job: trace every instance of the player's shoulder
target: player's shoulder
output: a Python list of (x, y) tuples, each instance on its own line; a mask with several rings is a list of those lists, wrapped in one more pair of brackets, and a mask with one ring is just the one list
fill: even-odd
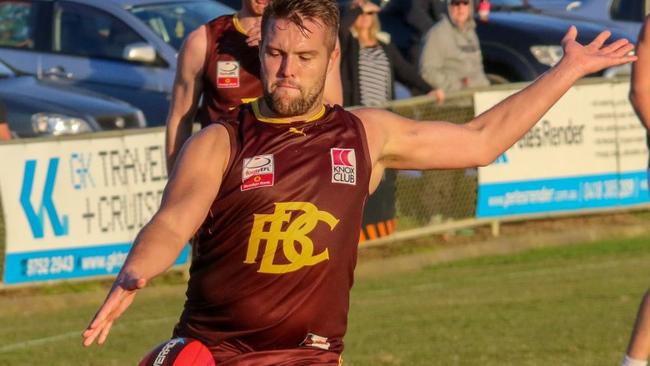
[(230, 14), (225, 14), (212, 19), (207, 23), (210, 24), (229, 24), (233, 22), (233, 18), (236, 17), (234, 13)]
[(364, 125), (369, 123), (376, 124), (382, 124), (385, 122), (400, 117), (394, 113), (384, 109), (376, 108), (359, 108), (348, 111), (352, 114), (358, 118)]
[(368, 143), (372, 145), (376, 141), (383, 141), (386, 134), (385, 120), (390, 117), (391, 113), (385, 110), (374, 108), (359, 108), (348, 111), (358, 119), (363, 127), (366, 136), (368, 140)]
[(217, 153), (221, 153), (229, 151), (230, 147), (230, 135), (228, 130), (224, 124), (220, 123), (215, 123), (202, 128), (199, 132), (195, 133), (187, 143), (188, 145), (188, 150), (196, 151), (197, 153), (202, 154), (202, 152)]
[(229, 133), (225, 125), (227, 121), (223, 121), (225, 122), (214, 123), (207, 126), (203, 128), (195, 134), (196, 138), (204, 140), (215, 141), (222, 139), (227, 138)]
[(203, 24), (194, 30), (188, 35), (183, 44), (182, 51), (193, 53), (200, 51), (204, 52), (207, 44), (207, 25)]
[(234, 14), (227, 14), (214, 18), (209, 21), (204, 25), (207, 30), (214, 33), (218, 33), (223, 31), (229, 28), (234, 27)]
[(206, 41), (208, 37), (208, 33), (214, 34), (222, 31), (233, 24), (233, 14), (226, 14), (213, 19), (202, 25), (198, 27), (189, 34), (185, 42), (187, 44), (194, 44)]
[(412, 125), (413, 120), (406, 118), (388, 110), (376, 108), (360, 108), (349, 111), (359, 119), (365, 131), (369, 141), (384, 141), (391, 136)]
[(192, 171), (198, 174), (208, 175), (222, 172), (227, 163), (230, 156), (230, 144), (228, 134), (224, 127), (215, 124), (204, 128), (192, 135), (190, 139), (186, 141), (182, 148), (174, 169), (182, 169), (186, 171)]

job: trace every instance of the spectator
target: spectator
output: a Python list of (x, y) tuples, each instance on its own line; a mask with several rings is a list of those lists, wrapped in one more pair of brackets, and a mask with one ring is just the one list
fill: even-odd
[[(394, 79), (398, 80), (419, 94), (428, 93), (435, 96), (440, 103), (445, 98), (441, 90), (433, 88), (418, 75), (416, 68), (405, 60), (394, 45), (380, 40), (380, 25), (377, 14), (380, 9), (377, 5), (367, 1), (355, 1), (352, 8), (344, 14), (341, 20), (340, 33), (341, 51), (341, 71), (344, 105), (378, 106), (390, 101), (394, 95)], [(395, 215), (395, 195), (396, 171), (386, 170), (378, 187), (374, 194), (370, 196), (366, 204), (362, 225), (363, 237), (373, 239), (390, 233)]]
[(11, 136), (8, 124), (7, 119), (6, 111), (2, 103), (0, 103), (0, 141), (4, 140), (8, 140), (11, 139)]
[(447, 15), (429, 30), (423, 40), (423, 47), (419, 63), (419, 71), (424, 80), (443, 89), (446, 93), (472, 87), (488, 86), (489, 82), (484, 73), (480, 48), (478, 39), (475, 29), (476, 25), (472, 16), (472, 5), (471, 0), (448, 0)]
[(419, 76), (416, 68), (405, 60), (394, 45), (380, 40), (380, 26), (377, 14), (381, 8), (368, 1), (358, 0), (353, 3), (353, 8), (344, 13), (341, 22), (340, 31), (341, 53), (341, 76), (343, 87), (343, 101), (345, 106), (357, 105), (370, 106), (381, 105), (393, 99), (394, 93), (394, 79), (398, 80), (419, 94), (434, 94), (439, 102), (445, 98), (441, 90), (435, 89)]
[(406, 55), (405, 55), (412, 64), (417, 64), (421, 49), (421, 39), (432, 26), (442, 18), (446, 11), (446, 0), (393, 0), (388, 3), (383, 11), (392, 14), (390, 15), (404, 20), (410, 26), (412, 30), (410, 37), (410, 45)]

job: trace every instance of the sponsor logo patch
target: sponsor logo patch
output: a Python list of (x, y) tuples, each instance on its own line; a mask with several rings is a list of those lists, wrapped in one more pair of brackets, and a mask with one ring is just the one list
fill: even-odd
[(217, 61), (217, 88), (236, 88), (240, 86), (240, 67), (239, 62), (235, 61)]
[(310, 333), (308, 333), (306, 337), (300, 345), (301, 346), (305, 346), (317, 348), (324, 350), (329, 350), (330, 346), (330, 343), (328, 342), (328, 338), (320, 336)]
[(249, 158), (245, 158), (243, 161), (241, 190), (244, 191), (259, 188), (273, 186), (274, 184), (274, 163), (273, 154), (267, 155), (260, 155)]
[(356, 185), (356, 157), (354, 149), (350, 149), (332, 148), (331, 151), (332, 173), (332, 183), (339, 183), (343, 184)]

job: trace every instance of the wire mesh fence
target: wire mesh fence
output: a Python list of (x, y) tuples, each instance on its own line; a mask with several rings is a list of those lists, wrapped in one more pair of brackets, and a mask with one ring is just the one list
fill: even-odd
[[(408, 230), (450, 221), (474, 217), (475, 213), (477, 193), (477, 169), (456, 170), (400, 171), (386, 174), (385, 180), (394, 179), (394, 192), (378, 192), (385, 201), (393, 204), (393, 217), (384, 214), (384, 220), (378, 220), (374, 223), (365, 221), (361, 239), (371, 240), (391, 233), (391, 228), (397, 231)], [(392, 102), (387, 108), (395, 113), (417, 120), (437, 120), (463, 124), (474, 117), (472, 93), (461, 93), (450, 97), (441, 105), (437, 104), (434, 98), (422, 97)], [(377, 209), (390, 211), (391, 207), (372, 205), (372, 196), (365, 212), (366, 218), (378, 216), (376, 212), (369, 212)], [(382, 226), (386, 226), (388, 230), (382, 230)]]

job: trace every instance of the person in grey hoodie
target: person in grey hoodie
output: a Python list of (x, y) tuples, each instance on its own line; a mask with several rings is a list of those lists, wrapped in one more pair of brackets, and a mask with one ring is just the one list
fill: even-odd
[(429, 30), (423, 39), (423, 46), (419, 61), (419, 71), (422, 78), (431, 84), (439, 87), (446, 93), (472, 87), (488, 86), (489, 82), (484, 73), (478, 37), (475, 30), (476, 25), (472, 16), (472, 9), (473, 5), (471, 0), (448, 0), (447, 14)]

